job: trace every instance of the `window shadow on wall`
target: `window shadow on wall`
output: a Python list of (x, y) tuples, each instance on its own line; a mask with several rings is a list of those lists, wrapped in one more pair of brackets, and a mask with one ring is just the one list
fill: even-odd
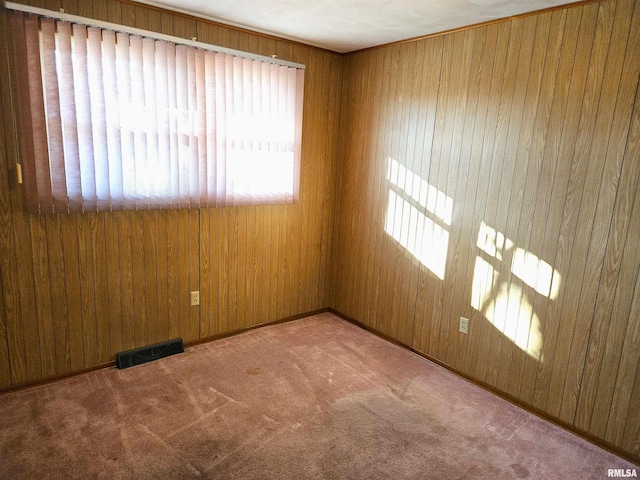
[[(549, 264), (532, 253), (518, 246), (502, 233), (482, 222), (480, 226), (477, 241), (478, 253), (476, 257), (472, 287), (471, 306), (478, 311), (497, 329), (523, 351), (537, 360), (542, 361), (542, 351), (543, 339), (540, 320), (534, 309), (534, 295), (541, 295), (553, 300), (557, 298), (561, 280), (561, 274)], [(505, 275), (500, 273), (502, 264), (509, 265), (509, 274)], [(524, 283), (510, 281), (512, 276)]]
[[(476, 245), (477, 249), (472, 281), (470, 305), (481, 314), (490, 324), (529, 356), (543, 362), (542, 354), (543, 338), (540, 320), (535, 310), (534, 304), (537, 294), (553, 301), (557, 298), (561, 280), (561, 274), (549, 264), (531, 252), (519, 246), (501, 232), (482, 222), (479, 227)], [(441, 280), (445, 279), (453, 213), (454, 199), (393, 158), (389, 158), (386, 176), (388, 183), (388, 201), (384, 226), (385, 232), (397, 242), (415, 259)]]
[(453, 199), (392, 158), (388, 160), (387, 179), (389, 183), (388, 202), (385, 223), (385, 232), (401, 245), (416, 259), (440, 279), (444, 281), (449, 238), (449, 232), (448, 228), (451, 224), (453, 209)]

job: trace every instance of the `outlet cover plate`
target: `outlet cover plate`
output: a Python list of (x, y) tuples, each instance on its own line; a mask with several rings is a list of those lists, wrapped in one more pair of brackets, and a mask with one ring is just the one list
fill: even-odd
[(190, 305), (193, 306), (198, 306), (200, 302), (199, 301), (199, 291), (194, 291), (190, 292)]
[(468, 334), (469, 330), (469, 319), (468, 319), (464, 317), (460, 317), (459, 331), (464, 334)]

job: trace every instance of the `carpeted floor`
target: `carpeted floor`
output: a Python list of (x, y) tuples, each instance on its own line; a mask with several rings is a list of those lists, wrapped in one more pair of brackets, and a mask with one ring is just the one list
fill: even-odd
[(440, 367), (327, 313), (287, 323), (265, 327), (237, 336), (192, 348), (183, 354), (124, 370), (104, 369), (64, 381), (0, 396), (0, 478), (5, 479), (125, 479), (391, 479), (408, 478), (441, 479), (605, 479), (608, 469), (637, 467), (480, 389)]

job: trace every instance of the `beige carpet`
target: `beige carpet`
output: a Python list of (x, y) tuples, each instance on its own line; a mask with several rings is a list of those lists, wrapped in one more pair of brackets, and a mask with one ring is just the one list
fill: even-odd
[(328, 313), (261, 329), (189, 349), (185, 353), (126, 370), (105, 369), (52, 384), (0, 396), (0, 479), (67, 479), (71, 478), (140, 479), (387, 479), (410, 478), (439, 479), (607, 479), (607, 469), (637, 467), (470, 384), (442, 368)]

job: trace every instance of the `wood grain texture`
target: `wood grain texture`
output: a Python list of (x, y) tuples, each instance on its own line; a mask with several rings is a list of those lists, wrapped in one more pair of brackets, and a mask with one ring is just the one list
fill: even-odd
[[(592, 339), (598, 343), (606, 319), (593, 316), (596, 306), (603, 305), (597, 301), (601, 295), (610, 295), (610, 283), (613, 279), (602, 269), (610, 231), (608, 227), (611, 223), (621, 159), (615, 151), (615, 145), (609, 150), (610, 142), (628, 134), (629, 114), (633, 96), (619, 90), (627, 39), (629, 35), (633, 2), (616, 2), (610, 46), (606, 64), (601, 96), (587, 171), (585, 189), (578, 219), (578, 228), (586, 230), (577, 238), (584, 240), (575, 243), (584, 247), (582, 282), (570, 357), (560, 418), (571, 419), (586, 430), (590, 419), (590, 407), (583, 403), (583, 409), (578, 408), (578, 403), (593, 395), (591, 383), (583, 384), (585, 366), (590, 371), (594, 359), (599, 353), (592, 348), (587, 359), (588, 346)], [(627, 121), (623, 132), (611, 127), (620, 120), (623, 125), (625, 116)], [(626, 103), (621, 112), (616, 109), (617, 101)], [(581, 394), (584, 387), (586, 396)], [(619, 92), (623, 96), (618, 100)], [(600, 294), (600, 285), (604, 287)]]
[[(593, 4), (576, 13), (581, 13), (577, 43), (574, 58), (565, 60), (572, 66), (571, 77), (566, 105), (558, 154), (559, 158), (572, 158), (576, 150), (576, 144), (583, 110), (588, 69), (588, 63), (580, 60), (589, 57), (592, 49), (594, 32), (598, 10), (598, 4)], [(563, 220), (566, 209), (576, 197), (570, 188), (571, 184), (572, 161), (556, 163), (549, 209), (544, 238), (542, 242), (542, 258), (554, 259), (553, 264), (558, 271), (567, 270), (569, 258), (568, 253), (569, 245)], [(547, 405), (551, 405), (551, 397), (559, 395), (552, 386), (554, 370), (548, 367), (553, 365), (556, 353), (565, 346), (558, 338), (560, 330), (561, 306), (560, 302), (547, 302), (546, 318), (543, 336), (549, 340), (543, 345), (543, 355), (550, 360), (538, 370), (534, 392), (534, 399), (543, 409), (543, 401)], [(563, 293), (567, 287), (565, 282), (560, 282), (559, 290)], [(559, 298), (565, 297), (561, 292)], [(570, 16), (575, 13), (570, 11)]]
[[(545, 151), (548, 145), (554, 148), (554, 135), (552, 120), (559, 123), (559, 119), (551, 119), (554, 98), (561, 95), (556, 89), (561, 89), (566, 80), (558, 77), (558, 71), (561, 67), (560, 58), (563, 40), (572, 43), (573, 32), (566, 24), (566, 12), (556, 11), (552, 16), (536, 112), (536, 119), (533, 127), (525, 189), (516, 244), (522, 246), (529, 252), (534, 252), (539, 256), (541, 252), (541, 243), (544, 232), (543, 225), (549, 210), (550, 191), (553, 181), (553, 168), (557, 161), (557, 151), (553, 151), (545, 157)], [(533, 403), (536, 371), (542, 363), (537, 359), (528, 354), (524, 359), (520, 397), (527, 403)], [(547, 300), (546, 296), (529, 295), (524, 286), (521, 300), (521, 304), (525, 301), (532, 305), (533, 311), (531, 322), (541, 336), (546, 322), (544, 304)], [(562, 101), (558, 105), (566, 105)], [(537, 323), (535, 320), (534, 313), (537, 317)]]
[[(632, 131), (633, 126), (637, 129), (637, 121), (631, 118), (634, 102), (629, 99), (636, 98), (640, 68), (640, 12), (636, 7), (634, 13), (628, 38), (607, 153), (607, 158), (600, 191), (598, 207), (603, 206), (610, 221), (608, 232), (602, 232), (602, 237), (606, 237), (606, 245), (602, 262), (602, 270), (589, 339), (576, 420), (578, 425), (600, 436), (604, 435), (609, 408), (607, 398), (611, 393), (597, 395), (597, 391), (610, 392), (614, 389), (608, 373), (615, 369), (608, 357), (614, 348), (616, 356), (621, 347), (619, 339), (622, 333), (615, 334), (625, 322), (624, 315), (612, 315), (613, 307), (628, 309), (632, 293), (620, 297), (617, 286), (629, 291), (634, 283), (620, 284), (622, 261), (631, 215), (631, 210), (637, 190), (637, 181), (640, 165), (637, 147), (637, 131)], [(593, 232), (592, 243), (597, 238)], [(586, 384), (584, 378), (591, 378)]]
[[(0, 152), (0, 160), (2, 167), (0, 171), (0, 242), (0, 281), (2, 285), (2, 309), (1, 320), (5, 345), (6, 351), (5, 364), (6, 372), (2, 374), (2, 386), (7, 386), (27, 380), (23, 334), (20, 328), (20, 319), (15, 251), (11, 248), (13, 244), (13, 220), (10, 214), (12, 199), (11, 191), (16, 189), (15, 164), (9, 160), (8, 153), (11, 150), (2, 148)], [(0, 145), (15, 146), (17, 139), (13, 133), (15, 129), (14, 111), (11, 103), (9, 65), (9, 42), (5, 35), (0, 35), (0, 117), (2, 124), (0, 131)], [(7, 30), (8, 24), (7, 19), (3, 17), (0, 21), (3, 31)]]
[[(637, 0), (619, 0), (586, 4), (427, 39), (358, 52), (345, 58), (333, 265), (331, 307), (524, 403), (637, 456), (640, 452), (639, 427), (634, 412), (639, 402), (637, 356), (638, 246), (635, 206), (639, 179), (637, 108), (640, 31)], [(453, 200), (451, 224), (440, 224), (448, 235), (444, 279), (428, 269), (437, 250), (419, 258), (410, 251), (430, 233), (419, 229), (410, 210), (395, 209), (400, 232), (385, 232), (391, 191), (409, 199), (412, 186), (386, 179), (389, 157), (420, 178), (421, 182)], [(458, 332), (459, 316), (472, 319), (468, 337)], [(437, 215), (427, 207), (420, 207), (420, 214), (436, 223)]]
[[(177, 337), (193, 342), (243, 328), (327, 307), (334, 207), (333, 193), (342, 74), (342, 57), (323, 50), (233, 29), (137, 4), (107, 0), (23, 0), (27, 4), (85, 16), (202, 41), (307, 64), (303, 132), (302, 186), (299, 204), (286, 206), (233, 207), (171, 211), (143, 211), (41, 216), (26, 215), (23, 208), (23, 193), (15, 181), (15, 160), (19, 158), (13, 98), (18, 80), (12, 78), (10, 41), (6, 33), (7, 11), (0, 7), (0, 78), (2, 102), (0, 109), (0, 281), (2, 296), (0, 327), (0, 388), (89, 368), (114, 359), (117, 352)], [(189, 306), (189, 292), (200, 290), (201, 306)]]
[[(11, 384), (11, 378), (10, 355), (7, 316), (4, 298), (4, 289), (2, 288), (3, 280), (3, 272), (6, 268), (6, 260), (0, 263), (0, 387), (5, 387)], [(0, 196), (0, 204), (6, 204), (9, 202), (8, 193), (8, 180), (6, 176), (6, 171), (4, 175), (0, 172), (0, 188), (3, 192)], [(9, 243), (5, 232), (0, 237), (0, 248), (4, 251), (3, 247)], [(0, 139), (4, 139), (4, 129), (0, 129)], [(0, 160), (4, 160), (4, 152), (0, 152)], [(2, 118), (2, 109), (0, 106), (0, 118)], [(9, 230), (4, 228), (2, 230)]]
[[(640, 196), (636, 185), (635, 199), (627, 236), (622, 266), (621, 276), (618, 282), (617, 296), (624, 296), (633, 295), (631, 302), (626, 313), (627, 304), (616, 299), (615, 306), (622, 311), (613, 310), (618, 320), (616, 328), (613, 332), (615, 342), (608, 355), (614, 359), (609, 361), (618, 362), (615, 383), (613, 390), (613, 399), (608, 394), (596, 399), (603, 404), (610, 402), (611, 409), (607, 423), (606, 440), (619, 444), (622, 440), (625, 428), (621, 422), (611, 421), (611, 419), (633, 416), (629, 410), (631, 395), (634, 387), (632, 380), (637, 372), (640, 358), (640, 303), (640, 251), (637, 247), (640, 242)], [(637, 92), (631, 129), (628, 142), (628, 151), (638, 156), (637, 150), (640, 146), (640, 124), (640, 110), (639, 97)], [(606, 381), (612, 381), (614, 376), (606, 375), (602, 378)], [(636, 417), (633, 424), (636, 429), (640, 422)], [(629, 444), (624, 447), (632, 450), (633, 445)], [(632, 430), (631, 424), (627, 427)], [(633, 284), (634, 288), (629, 287)]]
[[(611, 0), (594, 2), (344, 56), (124, 1), (20, 0), (25, 3), (208, 42), (306, 64), (300, 201), (294, 205), (39, 216), (25, 215), (23, 193), (14, 179), (19, 137), (15, 125), (15, 86), (6, 27), (0, 33), (0, 290), (0, 389), (95, 366), (111, 359), (119, 351), (177, 337), (192, 342), (329, 306), (522, 402), (633, 455), (640, 455), (640, 353), (640, 194), (639, 144), (640, 7), (639, 0)], [(443, 279), (432, 269), (437, 248), (432, 231), (446, 234)], [(389, 166), (395, 162), (407, 170), (391, 185)], [(470, 335), (458, 333), (459, 316), (470, 318)], [(389, 208), (398, 212), (398, 233), (388, 226)], [(201, 306), (189, 306), (189, 291), (200, 290)], [(6, 26), (6, 11), (1, 8), (0, 25)], [(450, 199), (450, 221), (443, 220)]]
[[(640, 420), (635, 413), (640, 409), (640, 368), (637, 368), (639, 363), (638, 352), (640, 352), (640, 326), (637, 320), (640, 316), (640, 269), (635, 285), (634, 299), (632, 304), (622, 360), (623, 365), (618, 376), (616, 388), (622, 395), (616, 395), (618, 402), (612, 403), (612, 414), (620, 413), (620, 417), (615, 416), (610, 418), (620, 418), (625, 417), (629, 420), (623, 425), (619, 422), (609, 422), (609, 437), (611, 441), (628, 451), (636, 451), (640, 446)], [(635, 369), (635, 379), (633, 374)], [(636, 214), (636, 223), (638, 218)]]

